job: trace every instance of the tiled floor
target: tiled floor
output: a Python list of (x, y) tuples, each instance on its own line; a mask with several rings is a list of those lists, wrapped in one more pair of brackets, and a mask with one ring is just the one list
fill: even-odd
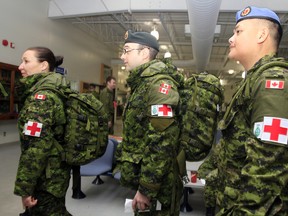
[[(72, 194), (71, 185), (68, 189), (66, 203), (68, 210), (75, 216), (125, 216), (134, 215), (130, 213), (124, 213), (124, 203), (126, 198), (133, 198), (135, 192), (127, 189), (120, 186), (118, 181), (107, 176), (103, 176), (104, 184), (100, 185), (91, 184), (95, 177), (82, 177), (82, 191), (86, 194), (86, 198), (78, 200), (70, 198)], [(0, 173), (1, 175), (0, 180), (1, 184), (0, 189), (0, 215), (7, 216), (18, 216), (20, 212), (23, 212), (20, 197), (13, 195), (13, 189), (20, 151), (19, 143), (10, 143), (8, 144), (0, 145)], [(200, 216), (205, 215), (203, 196), (203, 189), (195, 188), (193, 194), (189, 195), (189, 203), (193, 208), (193, 212), (181, 213), (180, 216), (189, 215)], [(117, 136), (121, 129), (120, 127), (115, 129)], [(118, 124), (121, 124), (120, 122), (116, 122), (116, 128)]]

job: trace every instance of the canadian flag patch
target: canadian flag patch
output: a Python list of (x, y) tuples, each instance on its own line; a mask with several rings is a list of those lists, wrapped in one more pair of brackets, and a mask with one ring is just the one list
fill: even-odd
[(169, 93), (169, 89), (171, 89), (171, 85), (170, 85), (166, 83), (162, 83), (160, 86), (159, 91), (160, 93), (168, 95), (167, 94)]
[(284, 81), (276, 80), (266, 80), (265, 87), (265, 88), (270, 89), (284, 89)]
[(46, 99), (46, 95), (42, 94), (37, 94), (39, 93), (35, 94), (34, 98), (38, 100), (45, 100)]
[(254, 125), (254, 133), (256, 137), (261, 139), (262, 140), (266, 141), (279, 143), (287, 145), (288, 137), (288, 119), (283, 118), (269, 117), (264, 117), (264, 121), (262, 122), (256, 122)]
[(151, 114), (152, 116), (169, 117), (173, 117), (173, 113), (172, 108), (170, 105), (162, 104), (164, 105), (152, 105), (151, 108)]
[(40, 137), (41, 135), (42, 128), (43, 124), (38, 122), (28, 121), (24, 126), (24, 130), (23, 132), (24, 134), (29, 136)]

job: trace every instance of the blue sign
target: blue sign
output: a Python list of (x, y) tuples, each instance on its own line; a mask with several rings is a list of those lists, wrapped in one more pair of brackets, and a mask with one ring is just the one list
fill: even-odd
[(65, 68), (61, 67), (56, 67), (55, 72), (58, 73), (63, 74), (61, 75), (66, 75), (67, 74), (67, 70)]

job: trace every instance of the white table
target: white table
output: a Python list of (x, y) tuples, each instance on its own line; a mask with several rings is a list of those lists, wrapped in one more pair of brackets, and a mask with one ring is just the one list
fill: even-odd
[(205, 185), (204, 181), (197, 178), (197, 181), (194, 183), (191, 182), (191, 171), (197, 172), (197, 171), (199, 167), (203, 162), (204, 161), (198, 161), (196, 162), (186, 162), (187, 176), (188, 174), (189, 181), (188, 183), (184, 185), (183, 194), (184, 197), (183, 202), (180, 207), (180, 210), (183, 212), (189, 212), (193, 210), (193, 209), (188, 202), (188, 196), (190, 192), (191, 192), (193, 187), (196, 188), (203, 188)]

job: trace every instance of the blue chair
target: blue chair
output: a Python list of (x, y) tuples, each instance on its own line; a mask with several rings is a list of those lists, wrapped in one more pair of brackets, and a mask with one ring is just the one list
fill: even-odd
[(100, 184), (104, 183), (100, 177), (100, 175), (104, 175), (111, 171), (112, 169), (114, 157), (115, 146), (114, 142), (109, 139), (105, 152), (101, 157), (85, 165), (82, 165), (80, 168), (80, 175), (83, 176), (96, 176), (95, 180), (91, 183), (96, 184)]
[(102, 179), (101, 180), (100, 175), (107, 175), (112, 177), (113, 166), (115, 162), (114, 155), (118, 143), (116, 140), (112, 139), (109, 138), (107, 146), (104, 154), (99, 158), (85, 165), (80, 166), (76, 166), (72, 167), (73, 173), (72, 198), (75, 199), (82, 199), (86, 197), (86, 195), (82, 192), (81, 187), (81, 176), (96, 176), (92, 183), (95, 184), (102, 184), (104, 183)]

